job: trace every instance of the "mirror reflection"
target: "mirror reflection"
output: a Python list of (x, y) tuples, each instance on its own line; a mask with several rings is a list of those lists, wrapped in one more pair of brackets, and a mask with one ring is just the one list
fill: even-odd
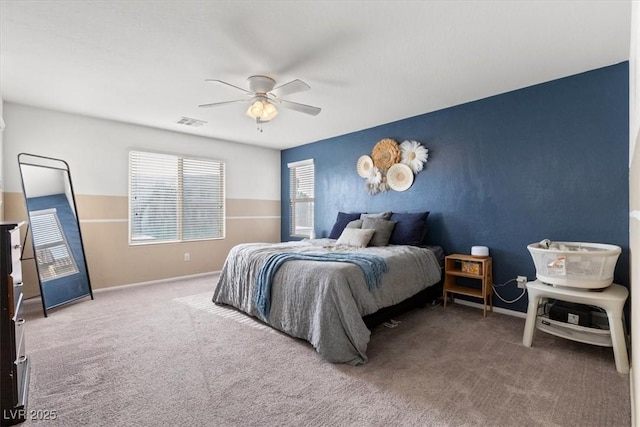
[(44, 315), (47, 316), (47, 310), (87, 296), (93, 297), (79, 223), (69, 167), (65, 160), (24, 153), (20, 153), (18, 159), (26, 207), (28, 214), (28, 232), (31, 236), (36, 267), (40, 288)]

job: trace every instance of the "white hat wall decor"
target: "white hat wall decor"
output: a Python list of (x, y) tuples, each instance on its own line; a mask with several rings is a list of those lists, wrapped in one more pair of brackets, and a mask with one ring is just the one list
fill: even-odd
[(356, 169), (359, 176), (365, 179), (365, 189), (369, 194), (374, 195), (392, 189), (396, 191), (405, 191), (410, 188), (414, 180), (414, 175), (423, 170), (428, 158), (428, 149), (417, 141), (407, 140), (399, 144), (394, 139), (386, 138), (379, 141), (374, 147), (370, 156), (364, 154), (357, 160)]

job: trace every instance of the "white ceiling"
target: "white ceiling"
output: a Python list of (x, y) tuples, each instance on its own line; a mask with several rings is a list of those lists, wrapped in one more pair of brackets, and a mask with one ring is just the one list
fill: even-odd
[[(193, 1), (0, 1), (0, 93), (6, 101), (233, 141), (281, 149), (336, 136), (620, 62), (629, 59), (631, 1)], [(204, 81), (217, 78), (245, 88), (247, 76), (266, 74), (281, 84), (297, 78), (309, 83), (312, 90), (284, 97), (292, 101), (322, 107), (322, 112), (316, 117), (285, 109), (259, 133), (255, 123), (245, 116), (246, 104), (203, 109), (199, 104), (243, 98), (241, 91)], [(193, 129), (174, 123), (183, 116), (207, 121), (207, 125)]]

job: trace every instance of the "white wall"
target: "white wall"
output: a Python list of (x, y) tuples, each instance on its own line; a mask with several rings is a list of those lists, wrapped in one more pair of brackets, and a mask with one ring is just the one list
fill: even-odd
[(26, 184), (25, 189), (28, 198), (56, 194), (60, 194), (65, 193), (65, 181), (64, 176), (65, 172), (57, 169), (42, 168), (42, 167), (27, 165), (26, 164), (21, 167), (23, 178)]
[(630, 381), (632, 400), (631, 404), (633, 425), (637, 425), (637, 419), (640, 408), (640, 287), (640, 198), (638, 191), (640, 187), (640, 154), (636, 148), (640, 134), (640, 82), (640, 68), (637, 63), (640, 58), (640, 7), (634, 0), (632, 4), (629, 76), (630, 128), (630, 178), (629, 187), (630, 193), (629, 197), (630, 207), (630, 242), (631, 294), (631, 374)]
[(640, 9), (634, 0), (632, 4), (631, 29), (630, 51), (629, 70), (629, 115), (630, 132), (629, 147), (630, 151), (629, 160), (630, 165), (633, 160), (638, 136), (640, 132), (640, 96), (640, 81), (637, 80), (639, 71), (637, 61), (640, 56)]
[[(3, 164), (5, 181), (3, 213), (8, 220), (27, 220), (17, 159), (20, 152), (62, 159), (69, 163), (92, 285), (95, 289), (219, 271), (222, 267), (229, 250), (236, 244), (259, 241), (274, 242), (280, 241), (280, 151), (186, 134), (42, 109), (5, 102), (6, 129), (4, 136)], [(222, 160), (226, 163), (225, 238), (150, 245), (129, 245), (128, 196), (128, 154), (131, 149), (170, 153)], [(25, 260), (22, 265), (26, 297), (38, 296), (37, 275), (32, 261)]]
[(280, 200), (280, 152), (276, 150), (222, 141), (152, 128), (68, 114), (10, 103), (4, 103), (4, 115), (7, 126), (4, 133), (5, 148), (2, 163), (4, 172), (5, 192), (22, 192), (17, 163), (17, 155), (22, 152), (64, 159), (69, 163), (76, 194), (106, 195), (128, 195), (128, 151), (134, 149), (187, 155), (223, 160), (226, 164), (226, 197), (232, 199)]

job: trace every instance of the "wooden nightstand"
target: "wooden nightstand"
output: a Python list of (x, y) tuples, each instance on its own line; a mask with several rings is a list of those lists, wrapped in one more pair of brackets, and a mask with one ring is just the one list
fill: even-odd
[[(493, 311), (493, 290), (492, 257), (477, 257), (469, 255), (459, 254), (452, 254), (445, 257), (445, 275), (443, 297), (444, 295), (444, 305), (446, 308), (448, 294), (460, 294), (483, 299), (483, 316), (486, 317), (487, 311), (487, 304), (489, 304), (490, 310)], [(459, 278), (479, 280), (481, 283), (480, 289), (457, 282)]]

